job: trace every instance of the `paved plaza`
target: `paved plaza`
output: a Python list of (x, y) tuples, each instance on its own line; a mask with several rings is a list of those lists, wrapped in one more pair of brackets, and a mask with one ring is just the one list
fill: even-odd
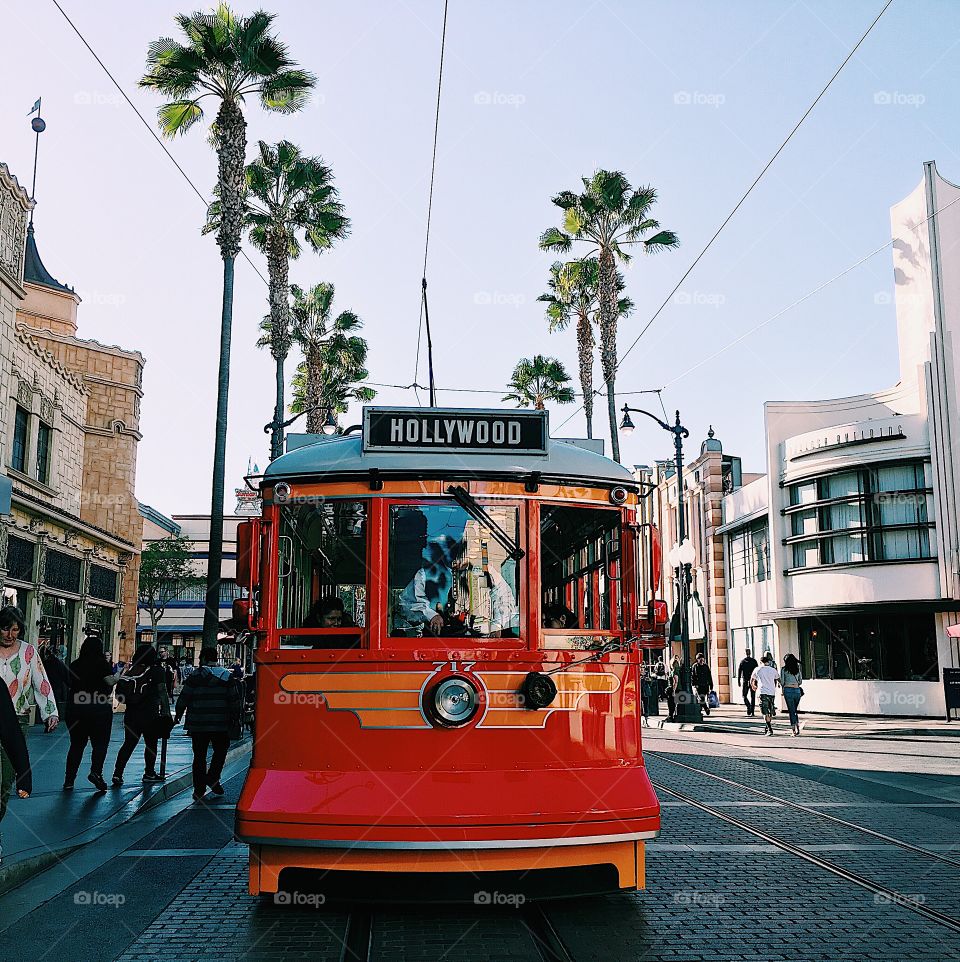
[(305, 890), (257, 899), (246, 894), (246, 848), (232, 839), (232, 819), (249, 756), (236, 749), (227, 770), (224, 799), (194, 806), (184, 790), (117, 821), (103, 834), (0, 898), (0, 958), (19, 958), (24, 930), (35, 936), (33, 959), (122, 960), (177, 962), (303, 959), (358, 962), (362, 960), (632, 960), (761, 960), (960, 960), (960, 726), (887, 720), (807, 718), (802, 736), (765, 739), (732, 708), (723, 708), (695, 730), (652, 727), (644, 732), (646, 761), (663, 806), (663, 832), (647, 849), (647, 889), (638, 894), (529, 902), (518, 892), (492, 892), (488, 904), (353, 903), (337, 899), (336, 891)]

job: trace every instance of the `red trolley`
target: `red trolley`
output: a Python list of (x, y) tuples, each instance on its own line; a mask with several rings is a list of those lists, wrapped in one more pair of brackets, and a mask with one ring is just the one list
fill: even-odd
[(578, 444), (549, 438), (546, 412), (365, 408), (361, 434), (311, 440), (271, 463), (262, 480), (263, 515), (240, 526), (237, 577), (250, 590), (249, 627), (257, 636), (256, 730), (251, 767), (237, 808), (236, 835), (250, 846), (250, 893), (282, 891), (287, 871), (363, 873), (522, 873), (527, 878), (560, 870), (601, 869), (604, 891), (644, 886), (644, 843), (660, 832), (660, 807), (642, 762), (638, 639), (656, 631), (642, 619), (637, 597), (642, 528), (636, 522), (637, 484), (629, 470)]

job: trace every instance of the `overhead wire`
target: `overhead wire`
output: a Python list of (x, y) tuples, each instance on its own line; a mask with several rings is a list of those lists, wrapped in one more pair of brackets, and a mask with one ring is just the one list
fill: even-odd
[[(433, 142), (423, 263), (421, 296), (414, 378), (415, 386), (418, 377), (421, 343), (425, 318), (426, 324), (428, 358), (430, 402), (435, 405), (435, 393), (432, 348), (432, 340), (429, 323), (429, 314), (427, 302), (427, 271), (437, 152), (446, 33), (449, 0), (444, 0), (444, 6), (437, 91)], [(415, 389), (415, 396), (420, 404), (419, 394)]]
[[(51, 1), (116, 88), (122, 97), (138, 117), (152, 137), (156, 141), (172, 163), (207, 209), (211, 202), (199, 189), (181, 165), (172, 154), (166, 145), (127, 94), (113, 74), (57, 0)], [(240, 253), (264, 283), (269, 286), (268, 280), (242, 247)]]
[[(718, 238), (724, 229), (747, 199), (814, 109), (819, 102), (893, 2), (893, 0), (886, 0), (882, 8), (855, 44), (779, 146), (696, 257), (681, 276), (679, 280), (617, 362), (614, 373), (618, 371), (626, 359), (666, 307), (682, 285)], [(578, 414), (582, 407), (569, 416), (558, 426), (561, 427)]]
[[(427, 386), (414, 382), (407, 384), (387, 383), (383, 382), (364, 381), (361, 386), (407, 390), (425, 390)], [(437, 387), (436, 390), (452, 393), (495, 394), (502, 395), (507, 388), (498, 389), (441, 387)], [(653, 394), (658, 394), (664, 389), (657, 388), (653, 389), (642, 389), (622, 392), (618, 391), (618, 396)], [(583, 393), (573, 392), (574, 397), (583, 397)], [(594, 391), (594, 396), (598, 396), (600, 392)]]

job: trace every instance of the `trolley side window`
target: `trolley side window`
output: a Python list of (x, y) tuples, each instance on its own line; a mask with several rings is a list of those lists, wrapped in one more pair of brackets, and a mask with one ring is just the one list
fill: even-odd
[[(353, 647), (359, 644), (360, 629), (366, 624), (367, 502), (342, 499), (329, 499), (321, 503), (294, 504), (281, 506), (278, 549), (277, 628), (282, 629), (312, 629), (317, 633), (281, 636), (281, 646), (332, 647)], [(335, 633), (334, 629), (343, 629), (342, 634)]]
[(544, 629), (617, 630), (621, 602), (620, 587), (620, 513), (615, 510), (544, 504), (541, 509), (541, 545), (542, 615)]
[[(519, 567), (486, 527), (455, 503), (391, 505), (390, 516), (388, 619), (390, 637), (428, 637), (519, 638)], [(517, 507), (483, 505), (489, 519), (517, 542), (519, 538), (519, 513)]]

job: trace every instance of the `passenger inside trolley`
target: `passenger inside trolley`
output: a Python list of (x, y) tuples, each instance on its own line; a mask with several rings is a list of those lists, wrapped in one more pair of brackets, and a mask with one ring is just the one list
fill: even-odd
[[(416, 637), (420, 636), (502, 638), (519, 637), (518, 564), (491, 535), (490, 530), (458, 504), (438, 503), (413, 506), (393, 505), (390, 510), (389, 592), (391, 601), (389, 634), (394, 637)], [(492, 524), (518, 538), (519, 529), (517, 508), (496, 506), (483, 509)]]
[(574, 629), (579, 627), (576, 616), (571, 610), (564, 605), (555, 603), (546, 605), (543, 610), (543, 627), (550, 629)]

